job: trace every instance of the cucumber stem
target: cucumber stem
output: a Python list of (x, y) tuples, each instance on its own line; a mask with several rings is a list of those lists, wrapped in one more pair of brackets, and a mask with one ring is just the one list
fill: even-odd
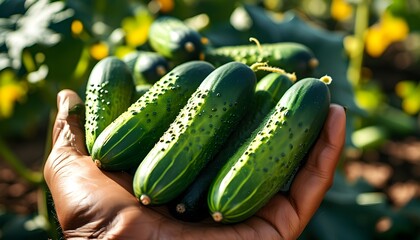
[(296, 73), (289, 73), (282, 69), (277, 67), (270, 66), (266, 63), (268, 62), (257, 62), (253, 64), (249, 67), (255, 72), (260, 70), (264, 71), (277, 73), (286, 75), (292, 82), (295, 82), (297, 78), (295, 74)]
[(263, 52), (262, 50), (262, 47), (259, 41), (257, 41), (259, 40), (253, 37), (250, 37), (249, 40), (250, 41), (255, 43), (257, 47), (260, 54), (261, 56)]
[(142, 204), (144, 205), (148, 205), (152, 202), (151, 201), (150, 197), (144, 194), (142, 194), (139, 199)]
[(191, 53), (191, 52), (195, 51), (195, 47), (193, 43), (191, 42), (186, 42), (184, 46), (184, 47), (186, 51)]
[(185, 204), (181, 203), (180, 203), (176, 205), (176, 211), (179, 213), (184, 213), (186, 210)]
[(160, 65), (160, 67), (159, 65), (156, 69), (157, 74), (160, 76), (162, 76), (166, 74), (167, 72), (167, 71), (165, 67)]
[(94, 160), (95, 165), (99, 168), (101, 168), (101, 162), (98, 160)]
[(212, 214), (212, 218), (215, 220), (213, 221), (220, 222), (223, 220), (223, 216), (221, 212), (215, 212)]

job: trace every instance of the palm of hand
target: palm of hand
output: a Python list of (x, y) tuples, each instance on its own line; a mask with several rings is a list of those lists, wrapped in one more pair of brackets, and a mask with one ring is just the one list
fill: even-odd
[(68, 110), (77, 104), (81, 104), (80, 98), (73, 92), (66, 90), (59, 93), (58, 100), (59, 111), (53, 131), (53, 149), (46, 163), (44, 171), (46, 181), (51, 191), (54, 200), (58, 218), (64, 233), (67, 238), (75, 237), (133, 239), (267, 239), (294, 239), (298, 237), (318, 207), (325, 193), (332, 183), (333, 173), (342, 147), (344, 143), (345, 125), (345, 115), (341, 107), (332, 104), (329, 116), (322, 133), (318, 141), (310, 153), (308, 161), (296, 177), (289, 194), (285, 195), (278, 194), (262, 209), (253, 217), (242, 223), (231, 225), (223, 225), (212, 223), (211, 221), (199, 223), (186, 223), (173, 219), (167, 212), (165, 207), (152, 208), (141, 206), (132, 193), (132, 179), (128, 174), (120, 172), (104, 172), (97, 168), (88, 154), (84, 146), (84, 131), (80, 121), (80, 116), (76, 114), (69, 114)]

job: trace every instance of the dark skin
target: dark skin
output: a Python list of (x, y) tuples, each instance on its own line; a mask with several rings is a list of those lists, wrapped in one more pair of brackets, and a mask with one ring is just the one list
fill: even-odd
[(44, 169), (44, 175), (54, 201), (58, 219), (66, 238), (71, 239), (89, 238), (106, 239), (229, 239), (296, 239), (302, 232), (319, 206), (326, 192), (332, 185), (334, 171), (344, 145), (346, 116), (344, 108), (338, 105), (332, 104), (321, 135), (310, 152), (306, 163), (300, 170), (294, 180), (290, 190), (287, 194), (277, 194), (254, 216), (244, 222), (231, 225), (216, 224), (210, 221), (198, 223), (186, 223), (172, 218), (166, 211), (164, 207), (143, 207), (134, 196), (132, 190), (132, 177), (128, 174), (121, 172), (108, 172), (98, 169), (88, 154), (84, 142), (84, 129), (82, 123), (82, 115), (68, 112), (76, 105), (84, 103), (74, 91), (64, 90), (58, 94), (57, 100), (58, 110), (53, 132), (53, 147)]

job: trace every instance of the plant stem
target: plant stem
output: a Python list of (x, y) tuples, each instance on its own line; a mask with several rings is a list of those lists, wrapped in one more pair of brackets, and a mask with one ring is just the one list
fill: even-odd
[(366, 30), (368, 29), (369, 23), (369, 12), (370, 0), (360, 0), (356, 7), (356, 11), (354, 32), (354, 39), (356, 43), (356, 47), (351, 54), (349, 69), (349, 78), (355, 87), (360, 84), (361, 76), (361, 72), (363, 64), (363, 57), (365, 41)]
[(27, 168), (17, 156), (11, 151), (3, 140), (4, 139), (0, 138), (0, 155), (5, 162), (10, 165), (11, 168), (20, 176), (27, 181), (33, 184), (37, 185), (41, 184), (43, 180), (43, 175), (39, 172), (33, 171)]

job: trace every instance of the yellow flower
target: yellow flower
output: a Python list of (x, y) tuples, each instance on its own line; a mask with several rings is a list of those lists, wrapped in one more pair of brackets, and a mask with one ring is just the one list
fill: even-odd
[(331, 14), (332, 18), (338, 21), (344, 21), (348, 19), (352, 16), (353, 12), (353, 9), (351, 5), (344, 0), (332, 0), (331, 7)]
[(148, 34), (150, 26), (153, 20), (153, 19), (149, 12), (145, 9), (141, 8), (142, 9), (137, 10), (135, 17), (128, 17), (124, 19), (122, 23), (122, 27), (126, 35), (126, 42), (128, 46), (133, 47), (139, 46), (147, 41)]
[(418, 97), (413, 96), (402, 100), (402, 106), (403, 110), (409, 114), (414, 115), (419, 112), (420, 108), (420, 102)]
[(80, 35), (83, 31), (84, 28), (82, 22), (79, 20), (74, 20), (71, 25), (71, 29), (73, 34), (77, 36), (78, 35)]
[(407, 24), (403, 19), (393, 16), (389, 13), (385, 12), (381, 17), (380, 21), (369, 28), (367, 32), (366, 39), (366, 50), (369, 55), (373, 57), (380, 57), (383, 53), (392, 43), (404, 40), (408, 36), (409, 32), (409, 28)]
[(160, 11), (164, 13), (167, 13), (172, 11), (174, 7), (174, 0), (157, 0), (158, 3), (160, 8)]
[(366, 50), (369, 55), (373, 57), (380, 57), (390, 44), (392, 42), (387, 38), (385, 37), (381, 27), (380, 25), (374, 25), (368, 29), (366, 37)]
[(12, 116), (13, 112), (14, 104), (18, 101), (23, 101), (27, 93), (27, 85), (22, 82), (18, 82), (15, 78), (14, 72), (9, 71), (5, 71), (0, 74), (0, 119), (5, 118)]
[(420, 84), (417, 83), (413, 81), (410, 81), (406, 80), (408, 81), (401, 81), (396, 84), (395, 91), (398, 97), (402, 98), (402, 109), (409, 114), (413, 115), (418, 113), (420, 110)]
[(382, 29), (384, 36), (388, 39), (393, 42), (397, 41), (401, 41), (405, 39), (408, 35), (409, 33), (409, 29), (408, 25), (403, 19), (396, 17), (391, 14), (387, 12), (386, 11), (382, 18)]
[(109, 48), (107, 44), (103, 42), (99, 42), (91, 46), (90, 51), (91, 56), (95, 59), (98, 60), (100, 60), (108, 56), (109, 54)]

